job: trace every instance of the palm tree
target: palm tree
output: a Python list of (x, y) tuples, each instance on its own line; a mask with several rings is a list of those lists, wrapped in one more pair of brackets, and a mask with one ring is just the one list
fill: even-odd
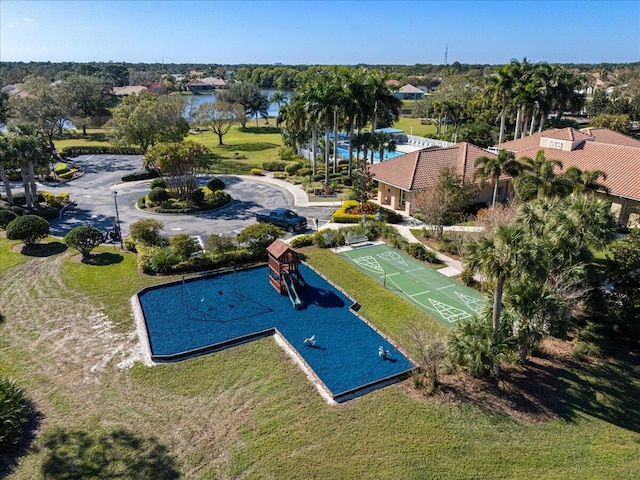
[(479, 188), (482, 188), (483, 184), (490, 178), (493, 183), (492, 207), (495, 206), (499, 178), (505, 173), (514, 177), (518, 173), (520, 164), (516, 161), (512, 152), (501, 149), (496, 157), (489, 157), (485, 156), (477, 158), (474, 162), (474, 166), (476, 169), (474, 173), (474, 177), (478, 182)]
[(506, 287), (504, 298), (505, 308), (508, 313), (506, 317), (511, 319), (514, 335), (518, 342), (520, 363), (524, 363), (528, 354), (541, 340), (544, 332), (548, 328), (548, 324), (559, 314), (561, 301), (557, 293), (546, 284), (542, 282), (527, 279), (513, 282)]
[(276, 121), (276, 126), (286, 125), (281, 130), (283, 141), (291, 146), (293, 150), (297, 152), (299, 143), (308, 140), (309, 134), (307, 119), (304, 108), (304, 103), (301, 96), (297, 95), (292, 98), (290, 103), (280, 108)]
[(270, 104), (276, 104), (278, 107), (279, 110), (283, 105), (287, 105), (288, 101), (287, 102), (287, 97), (283, 92), (275, 91), (271, 96), (269, 99)]
[(567, 193), (567, 184), (566, 179), (554, 172), (557, 169), (561, 170), (563, 166), (561, 160), (551, 159), (546, 159), (544, 150), (539, 150), (536, 155), (535, 159), (528, 157), (521, 157), (518, 161), (521, 165), (521, 170), (519, 175), (515, 178), (514, 183), (517, 197), (522, 200), (530, 200), (536, 197), (562, 196)]
[(607, 186), (600, 182), (600, 180), (605, 181), (607, 180), (607, 173), (601, 170), (587, 170), (583, 171), (577, 167), (569, 167), (562, 175), (563, 177), (573, 189), (573, 194), (581, 194), (588, 191), (593, 192), (600, 191), (608, 194), (609, 190)]
[[(470, 270), (480, 272), (493, 281), (496, 285), (493, 300), (492, 318), (493, 328), (493, 343), (495, 349), (499, 345), (500, 322), (503, 292), (506, 283), (513, 280), (540, 277), (544, 277), (544, 263), (541, 263), (542, 251), (539, 245), (533, 241), (524, 228), (518, 225), (500, 225), (495, 231), (494, 235), (489, 238), (473, 239), (467, 242), (465, 249), (465, 262)], [(499, 357), (495, 354), (494, 363), (494, 374), (499, 377), (500, 373)]]
[(549, 274), (546, 283), (560, 298), (564, 314), (565, 324), (570, 319), (574, 303), (591, 290), (593, 286), (588, 279), (593, 259), (592, 249), (602, 249), (614, 239), (616, 228), (616, 222), (610, 209), (610, 204), (591, 195), (576, 195), (563, 198), (539, 198), (523, 205), (518, 216), (517, 223), (527, 230), (532, 236), (542, 239), (549, 265)]
[(489, 87), (488, 92), (493, 101), (499, 102), (501, 110), (499, 115), (500, 123), (500, 128), (498, 144), (502, 144), (504, 140), (504, 136), (507, 112), (513, 93), (514, 86), (516, 78), (513, 73), (513, 64), (516, 60), (512, 60), (512, 62), (497, 69), (492, 76), (488, 78)]

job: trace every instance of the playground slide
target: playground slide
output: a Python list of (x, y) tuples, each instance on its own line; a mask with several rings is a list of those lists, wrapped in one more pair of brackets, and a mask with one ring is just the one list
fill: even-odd
[(290, 274), (284, 271), (282, 274), (285, 284), (286, 289), (292, 304), (296, 309), (302, 305), (302, 302), (296, 290), (291, 278)]

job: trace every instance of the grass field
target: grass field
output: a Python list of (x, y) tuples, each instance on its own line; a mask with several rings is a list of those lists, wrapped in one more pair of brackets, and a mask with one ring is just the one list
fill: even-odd
[[(137, 273), (133, 256), (108, 249), (106, 258), (91, 265), (80, 264), (70, 250), (47, 257), (22, 258), (1, 239), (2, 273), (0, 280), (0, 304), (6, 320), (0, 327), (0, 375), (13, 378), (25, 391), (40, 415), (33, 420), (38, 432), (34, 441), (14, 465), (3, 451), (0, 472), (9, 479), (70, 478), (68, 471), (99, 472), (95, 477), (150, 478), (224, 479), (237, 478), (352, 478), (399, 479), (455, 478), (632, 479), (640, 469), (640, 367), (637, 362), (614, 360), (584, 368), (556, 372), (564, 387), (558, 420), (540, 424), (527, 424), (485, 408), (468, 405), (446, 406), (411, 392), (411, 381), (383, 389), (336, 407), (328, 406), (285, 353), (269, 337), (211, 355), (149, 368), (136, 361), (136, 337), (129, 314), (129, 297), (143, 286), (166, 280)], [(360, 313), (384, 333), (407, 346), (403, 327), (409, 319), (420, 320), (433, 335), (446, 335), (446, 328), (329, 251), (309, 248), (301, 250), (307, 260), (362, 304)]]
[[(223, 138), (224, 146), (219, 146), (218, 136), (210, 131), (188, 134), (187, 139), (206, 145), (215, 155), (217, 159), (212, 166), (211, 173), (218, 174), (250, 174), (251, 168), (261, 168), (263, 162), (278, 159), (279, 150), (283, 147), (282, 139), (278, 129), (275, 125), (275, 119), (270, 119), (268, 126), (262, 120), (256, 128), (255, 122), (248, 122), (247, 127), (243, 130), (237, 125), (233, 126), (229, 132)], [(78, 133), (67, 133), (63, 138), (55, 140), (56, 150), (61, 151), (64, 147), (73, 146), (96, 146), (109, 144), (104, 129), (88, 129), (86, 138)], [(421, 136), (435, 136), (435, 126), (421, 124), (420, 120), (405, 117), (401, 117), (394, 127), (404, 129), (406, 133)]]

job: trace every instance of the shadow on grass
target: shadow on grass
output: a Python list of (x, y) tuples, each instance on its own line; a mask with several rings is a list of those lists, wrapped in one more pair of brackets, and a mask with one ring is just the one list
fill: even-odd
[(533, 358), (524, 366), (505, 366), (500, 379), (488, 378), (481, 379), (466, 377), (464, 382), (446, 383), (443, 390), (453, 395), (459, 402), (473, 404), (488, 411), (506, 413), (513, 417), (536, 423), (549, 421), (559, 418), (571, 423), (583, 415), (590, 416), (640, 434), (640, 369), (637, 358), (628, 357), (611, 359), (597, 363), (579, 362), (566, 358), (549, 361)]
[(237, 151), (247, 152), (256, 151), (261, 151), (270, 149), (278, 147), (278, 145), (273, 143), (267, 142), (258, 142), (254, 143), (241, 143), (229, 145), (226, 148), (234, 152)]
[(26, 245), (21, 249), (21, 253), (26, 256), (37, 257), (48, 257), (59, 254), (67, 250), (67, 245), (61, 242), (54, 241), (52, 242), (35, 244), (30, 246)]
[(282, 130), (278, 127), (272, 126), (248, 126), (240, 129), (242, 132), (256, 134), (280, 134)]
[(42, 448), (44, 455), (41, 470), (42, 478), (53, 479), (86, 478), (126, 478), (172, 480), (180, 477), (173, 458), (165, 447), (152, 438), (141, 438), (123, 429), (117, 429), (109, 432), (97, 431), (67, 430), (59, 427), (51, 430), (43, 436)]
[(560, 377), (567, 386), (565, 390), (564, 401), (567, 410), (592, 416), (634, 432), (640, 433), (640, 371), (638, 354), (621, 356), (598, 363), (582, 365), (578, 368), (558, 372)]
[(115, 264), (123, 262), (124, 257), (120, 254), (108, 252), (101, 252), (103, 253), (93, 254), (88, 258), (82, 260), (82, 263), (95, 266), (106, 266)]
[(0, 478), (5, 478), (18, 466), (20, 458), (28, 454), (41, 423), (43, 416), (29, 400), (28, 403), (28, 412), (23, 432), (17, 444), (11, 447), (3, 447), (0, 454)]

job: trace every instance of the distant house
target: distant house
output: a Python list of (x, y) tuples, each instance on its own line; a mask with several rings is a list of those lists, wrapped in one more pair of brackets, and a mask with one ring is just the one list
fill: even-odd
[(400, 87), (400, 83), (398, 80), (394, 79), (390, 79), (385, 82), (385, 83), (387, 86), (393, 89), (399, 88)]
[(209, 92), (213, 91), (213, 86), (205, 81), (197, 79), (194, 79), (189, 81), (186, 85), (187, 90), (195, 94)]
[(143, 91), (147, 91), (147, 87), (140, 85), (128, 85), (130, 86), (114, 87), (113, 90), (114, 95), (119, 96), (136, 95)]
[(579, 130), (568, 127), (561, 129), (551, 129), (526, 137), (501, 144), (496, 147), (514, 152), (516, 158), (527, 157), (534, 158), (539, 150), (544, 150), (545, 158), (561, 160), (564, 170), (570, 167), (576, 167), (582, 170), (603, 170), (607, 175), (607, 180), (602, 182), (610, 190), (608, 194), (600, 193), (598, 195), (612, 202), (612, 210), (617, 214), (619, 223), (623, 225), (640, 225), (640, 141), (606, 128), (586, 128)]
[[(484, 157), (496, 158), (496, 155), (475, 145), (465, 142), (461, 142), (445, 148), (437, 147), (431, 147), (404, 155), (370, 166), (370, 170), (378, 184), (378, 203), (408, 215), (414, 214), (414, 198), (416, 193), (430, 188), (436, 185), (440, 171), (446, 167), (451, 167), (468, 183), (474, 183), (473, 175), (475, 171), (474, 163), (477, 158)], [(504, 175), (499, 181), (496, 201), (505, 201), (510, 187), (510, 177)], [(474, 200), (478, 203), (492, 201), (493, 185), (487, 181)]]
[(227, 86), (227, 82), (223, 79), (214, 77), (208, 77), (203, 79), (202, 80), (202, 81), (210, 85), (213, 89), (217, 89), (224, 88)]
[(13, 96), (20, 97), (26, 97), (30, 94), (24, 89), (24, 85), (21, 83), (16, 84), (11, 84), (6, 86), (1, 89), (1, 91), (11, 97)]
[(407, 84), (400, 88), (394, 95), (398, 98), (402, 100), (416, 100), (424, 98), (424, 92), (418, 88), (410, 84)]

